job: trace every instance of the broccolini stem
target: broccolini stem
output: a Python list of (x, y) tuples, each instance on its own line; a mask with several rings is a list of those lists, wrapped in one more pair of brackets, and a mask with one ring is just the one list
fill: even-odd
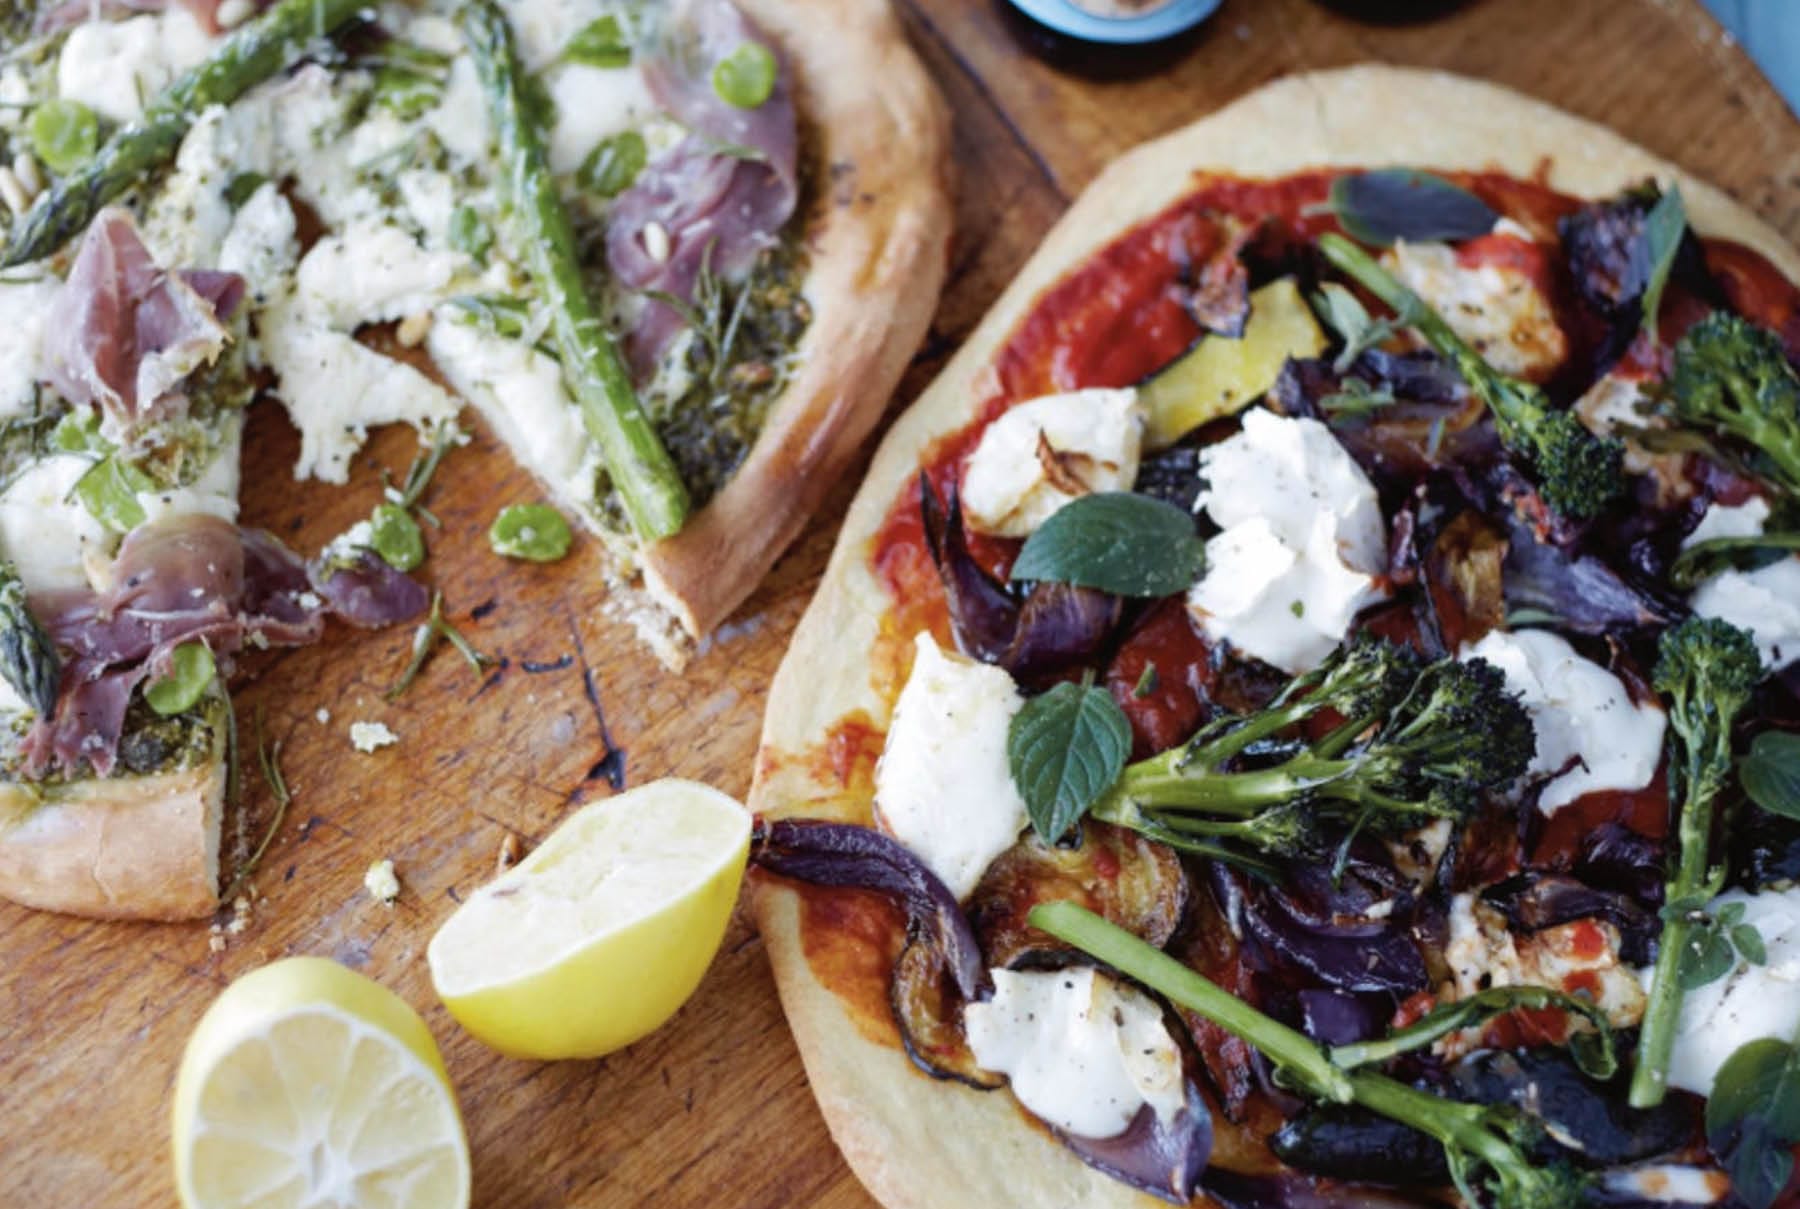
[(53, 643), (29, 608), (23, 583), (10, 560), (0, 559), (0, 675), (40, 717), (48, 717), (55, 712), (60, 683), (61, 662)]
[(1345, 777), (1352, 767), (1349, 763), (1316, 758), (1304, 753), (1269, 769), (1222, 773), (1203, 771), (1187, 774), (1177, 771), (1180, 764), (1157, 757), (1129, 767), (1103, 800), (1129, 800), (1156, 810), (1197, 810), (1245, 819), (1267, 808), (1318, 790)]
[(316, 43), (368, 6), (368, 0), (285, 0), (237, 30), (204, 61), (174, 81), (147, 104), (141, 116), (118, 129), (86, 164), (60, 179), (35, 202), (14, 228), (0, 258), (0, 270), (46, 257), (83, 231), (103, 207), (173, 159), (190, 126), (209, 106), (230, 104), (250, 89), (300, 61)]
[(1319, 1046), (1306, 1036), (1274, 1020), (1136, 936), (1073, 902), (1057, 901), (1033, 907), (1028, 923), (1094, 956), (1107, 965), (1202, 1016), (1264, 1053), (1278, 1068), (1316, 1098), (1341, 1105), (1355, 1100), (1353, 1077), (1331, 1063)]
[(523, 94), (523, 80), (507, 19), (491, 0), (468, 0), (459, 11), (459, 22), (481, 79), (500, 150), (500, 178), (517, 245), (550, 310), (563, 373), (639, 538), (648, 544), (679, 532), (689, 509), (689, 492), (636, 396), (628, 373), (585, 285), (573, 230), (556, 188), (533, 113)]

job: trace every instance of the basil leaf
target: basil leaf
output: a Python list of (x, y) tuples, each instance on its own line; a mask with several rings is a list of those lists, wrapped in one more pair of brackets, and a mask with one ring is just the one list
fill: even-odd
[(1385, 169), (1342, 175), (1333, 182), (1328, 199), (1333, 212), (1347, 234), (1362, 243), (1385, 247), (1397, 241), (1460, 240), (1488, 234), (1500, 216), (1478, 197), (1440, 177), (1414, 169)]
[(1769, 813), (1800, 820), (1800, 735), (1776, 731), (1769, 731), (1758, 735), (1751, 745), (1749, 753), (1738, 763), (1743, 790), (1757, 806)]
[(607, 15), (599, 17), (577, 32), (564, 50), (563, 58), (567, 61), (597, 68), (617, 68), (629, 65), (632, 60), (632, 48), (617, 16)]
[(1642, 327), (1654, 345), (1658, 339), (1657, 319), (1663, 293), (1687, 228), (1685, 208), (1678, 187), (1671, 186), (1651, 210), (1645, 220), (1646, 259), (1649, 267), (1644, 291), (1641, 297)]
[(1754, 1209), (1770, 1209), (1793, 1174), (1792, 1145), (1800, 1140), (1800, 1054), (1793, 1045), (1777, 1039), (1760, 1039), (1738, 1048), (1720, 1069), (1704, 1112), (1707, 1140), (1730, 1174), (1734, 1193)]
[(1187, 591), (1204, 566), (1204, 543), (1195, 535), (1193, 519), (1178, 507), (1157, 499), (1125, 491), (1081, 496), (1056, 511), (1028, 538), (1012, 570), (1013, 580), (1064, 582), (1128, 597), (1155, 598)]
[(1007, 750), (1013, 779), (1025, 801), (1036, 834), (1049, 844), (1058, 841), (1120, 776), (1130, 752), (1132, 737), (1129, 721), (1105, 688), (1066, 682), (1027, 702), (1010, 724)]
[(154, 712), (164, 717), (180, 714), (193, 707), (201, 698), (214, 679), (216, 671), (215, 659), (207, 645), (199, 640), (179, 644), (171, 653), (169, 672), (146, 687), (144, 695), (146, 702)]

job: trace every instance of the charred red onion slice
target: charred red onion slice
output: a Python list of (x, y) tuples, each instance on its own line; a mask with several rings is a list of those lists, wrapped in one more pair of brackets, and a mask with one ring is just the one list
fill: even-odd
[(1091, 1139), (1052, 1130), (1059, 1139), (1090, 1165), (1149, 1194), (1182, 1206), (1192, 1201), (1211, 1154), (1213, 1139), (1211, 1113), (1192, 1078), (1185, 1082), (1186, 1099), (1182, 1110), (1165, 1124), (1148, 1104), (1141, 1108), (1125, 1131), (1111, 1138)]
[(806, 820), (782, 820), (771, 822), (759, 821), (753, 833), (751, 863), (776, 875), (815, 885), (872, 890), (892, 897), (907, 913), (909, 938), (926, 940), (945, 954), (947, 970), (964, 999), (981, 998), (990, 986), (977, 941), (953, 894), (922, 861), (897, 841), (869, 827)]

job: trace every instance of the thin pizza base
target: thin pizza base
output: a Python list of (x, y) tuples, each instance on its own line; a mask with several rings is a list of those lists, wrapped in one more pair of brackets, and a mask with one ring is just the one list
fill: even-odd
[[(890, 600), (867, 563), (871, 541), (932, 440), (968, 425), (978, 402), (993, 393), (990, 361), (1042, 292), (1126, 229), (1166, 208), (1190, 189), (1190, 173), (1207, 170), (1250, 176), (1282, 176), (1313, 167), (1402, 165), (1454, 170), (1498, 170), (1580, 196), (1606, 196), (1649, 176), (1680, 184), (1693, 225), (1703, 233), (1737, 240), (1761, 253), (1791, 278), (1800, 277), (1800, 255), (1746, 209), (1715, 189), (1604, 129), (1506, 89), (1441, 73), (1372, 65), (1285, 78), (1180, 131), (1140, 147), (1113, 163), (1078, 199), (937, 380), (888, 433), (852, 506), (821, 585), (772, 684), (751, 806), (761, 814), (869, 822), (869, 802), (821, 778), (818, 762), (792, 756), (817, 750), (833, 723), (858, 710), (883, 729), (892, 710), (871, 676), (870, 659)], [(759, 879), (751, 906), (767, 944), (784, 1006), (821, 1108), (839, 1146), (863, 1183), (889, 1209), (991, 1205), (1146, 1206), (1160, 1203), (1095, 1172), (1025, 1118), (1010, 1097), (928, 1079), (900, 1051), (866, 1039), (841, 1001), (816, 978), (802, 951), (795, 892)]]
[[(871, 433), (930, 321), (947, 268), (951, 222), (949, 114), (912, 50), (886, 0), (738, 0), (779, 45), (795, 68), (801, 119), (819, 134), (827, 186), (807, 220), (810, 266), (803, 290), (815, 314), (796, 354), (800, 365), (745, 462), (720, 493), (677, 536), (643, 552), (651, 608), (672, 616), (694, 638), (715, 629), (758, 585)], [(0, 783), (0, 898), (70, 914), (112, 918), (172, 919), (205, 917), (218, 907), (218, 850), (226, 768), (223, 750), (210, 763), (164, 776), (87, 781), (40, 803), (19, 786)], [(685, 648), (678, 640), (657, 644), (666, 661), (679, 665)], [(634, 609), (628, 593), (620, 590), (611, 606)], [(667, 628), (635, 616), (649, 636)]]

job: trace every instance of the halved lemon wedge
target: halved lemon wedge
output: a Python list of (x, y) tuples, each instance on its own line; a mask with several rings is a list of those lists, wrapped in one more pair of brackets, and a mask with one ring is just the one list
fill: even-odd
[(751, 828), (749, 812), (732, 798), (698, 783), (665, 779), (587, 806), (566, 820), (526, 859), (474, 894), (443, 924), (428, 946), (428, 960), (435, 989), (454, 1017), (476, 1038), (510, 1056), (549, 1059), (598, 1057), (628, 1045), (666, 1022), (694, 992), (722, 941), (743, 876)]
[(180, 1067), (174, 1101), (174, 1158), (179, 1199), (186, 1209), (461, 1209), (470, 1200), (470, 1162), (462, 1122), (441, 1055), (423, 1020), (398, 995), (328, 959), (297, 957), (274, 962), (235, 981), (211, 1005), (190, 1039)]

